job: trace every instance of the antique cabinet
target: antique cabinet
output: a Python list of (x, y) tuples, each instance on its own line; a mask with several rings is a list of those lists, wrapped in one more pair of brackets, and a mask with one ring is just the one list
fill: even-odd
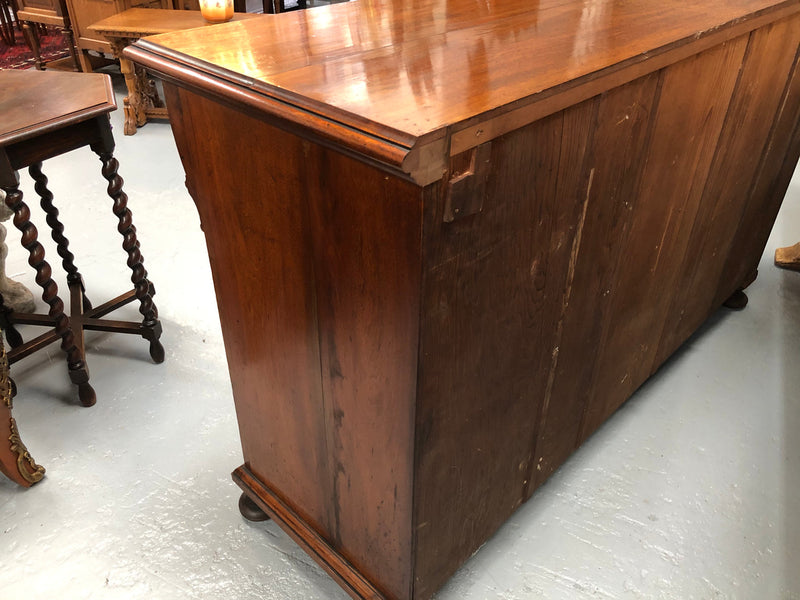
[(359, 0), (339, 5), (140, 40), (125, 55), (164, 76), (174, 134), (207, 240), (241, 434), (244, 463), (233, 475), (251, 501), (272, 517), (355, 598), (427, 599), (488, 536), (723, 303), (742, 305), (800, 152), (799, 2), (795, 0), (712, 0), (686, 3), (657, 0), (511, 0), (497, 4), (464, 0)]

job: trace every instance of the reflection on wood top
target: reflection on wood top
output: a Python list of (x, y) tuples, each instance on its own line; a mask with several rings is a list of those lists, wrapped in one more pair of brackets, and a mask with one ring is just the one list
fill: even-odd
[(701, 2), (670, 0), (358, 0), (219, 26), (198, 31), (173, 32), (141, 41), (127, 55), (141, 62), (180, 64), (182, 70), (233, 81), (234, 85), (299, 106), (330, 119), (363, 129), (358, 123), (370, 123), (394, 132), (396, 140), (441, 137), (446, 126), (473, 124), (476, 116), (502, 112), (645, 62), (655, 57), (703, 50), (702, 43), (718, 43), (800, 9), (800, 0), (708, 0)]
[[(89, 30), (101, 34), (115, 33), (119, 34), (128, 33), (140, 35), (164, 33), (195, 28), (216, 26), (204, 19), (199, 11), (144, 8), (133, 8), (110, 16), (97, 22), (90, 26)], [(259, 15), (247, 13), (234, 13), (233, 21), (255, 18), (264, 18), (264, 15)]]
[(109, 75), (104, 74), (90, 74), (52, 71), (20, 70), (0, 70), (0, 146), (4, 146), (82, 121), (117, 109)]

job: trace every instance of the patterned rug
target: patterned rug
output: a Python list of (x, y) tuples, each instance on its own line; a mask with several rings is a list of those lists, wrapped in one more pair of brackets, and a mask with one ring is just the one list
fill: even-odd
[[(0, 69), (27, 69), (34, 68), (35, 64), (33, 54), (26, 44), (22, 32), (15, 30), (16, 45), (10, 47), (0, 40)], [(50, 61), (69, 56), (69, 52), (65, 36), (58, 29), (51, 27), (47, 29), (47, 35), (39, 35), (42, 59), (45, 63)]]

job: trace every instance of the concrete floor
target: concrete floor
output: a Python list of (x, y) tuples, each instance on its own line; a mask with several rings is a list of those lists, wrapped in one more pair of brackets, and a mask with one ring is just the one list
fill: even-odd
[[(263, 599), (344, 600), (347, 596), (274, 523), (250, 524), (241, 518), (236, 507), (239, 493), (228, 474), (242, 462), (238, 434), (205, 246), (168, 125), (151, 122), (132, 137), (122, 136), (121, 110), (114, 114), (118, 156), (164, 328), (165, 364), (153, 365), (141, 338), (90, 333), (88, 360), (99, 403), (91, 409), (78, 406), (57, 345), (14, 365), (12, 372), (19, 388), (14, 411), (25, 442), (36, 460), (47, 468), (46, 479), (28, 491), (0, 479), (0, 596), (1, 600), (146, 599)], [(770, 265), (774, 248), (800, 240), (800, 177), (796, 177), (750, 293), (750, 306), (739, 314), (722, 310), (533, 496), (437, 595), (438, 600), (604, 599), (800, 598), (800, 436), (800, 334), (800, 273), (783, 272)], [(127, 288), (128, 275), (97, 158), (87, 148), (45, 164), (63, 218), (92, 299), (98, 303)], [(33, 287), (33, 278), (15, 229), (9, 228), (9, 273)], [(22, 186), (32, 200), (32, 184), (25, 173)], [(34, 211), (34, 223), (45, 224), (40, 212)]]

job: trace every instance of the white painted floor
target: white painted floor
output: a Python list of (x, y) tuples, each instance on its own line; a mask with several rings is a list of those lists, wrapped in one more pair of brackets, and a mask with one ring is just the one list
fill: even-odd
[[(0, 480), (0, 600), (346, 599), (346, 595), (274, 523), (250, 524), (237, 513), (238, 490), (228, 475), (242, 460), (205, 246), (168, 125), (150, 122), (133, 137), (122, 136), (121, 109), (113, 117), (121, 169), (164, 328), (165, 364), (151, 364), (144, 339), (90, 332), (88, 360), (99, 403), (93, 408), (80, 408), (57, 345), (14, 365), (12, 373), (19, 387), (14, 414), (33, 457), (48, 469), (45, 480), (27, 491)], [(749, 295), (751, 304), (742, 312), (721, 311), (539, 491), (439, 592), (437, 600), (597, 599), (800, 599), (800, 349), (800, 273), (780, 271), (770, 264), (774, 248), (800, 241), (800, 177), (796, 177)], [(97, 158), (87, 148), (44, 165), (91, 297), (96, 304), (127, 288), (128, 274)], [(9, 227), (9, 273), (35, 286), (15, 229)], [(31, 181), (25, 173), (23, 188), (36, 206)], [(56, 269), (55, 252), (50, 243), (47, 252)], [(34, 210), (34, 222), (44, 227), (42, 215)]]

